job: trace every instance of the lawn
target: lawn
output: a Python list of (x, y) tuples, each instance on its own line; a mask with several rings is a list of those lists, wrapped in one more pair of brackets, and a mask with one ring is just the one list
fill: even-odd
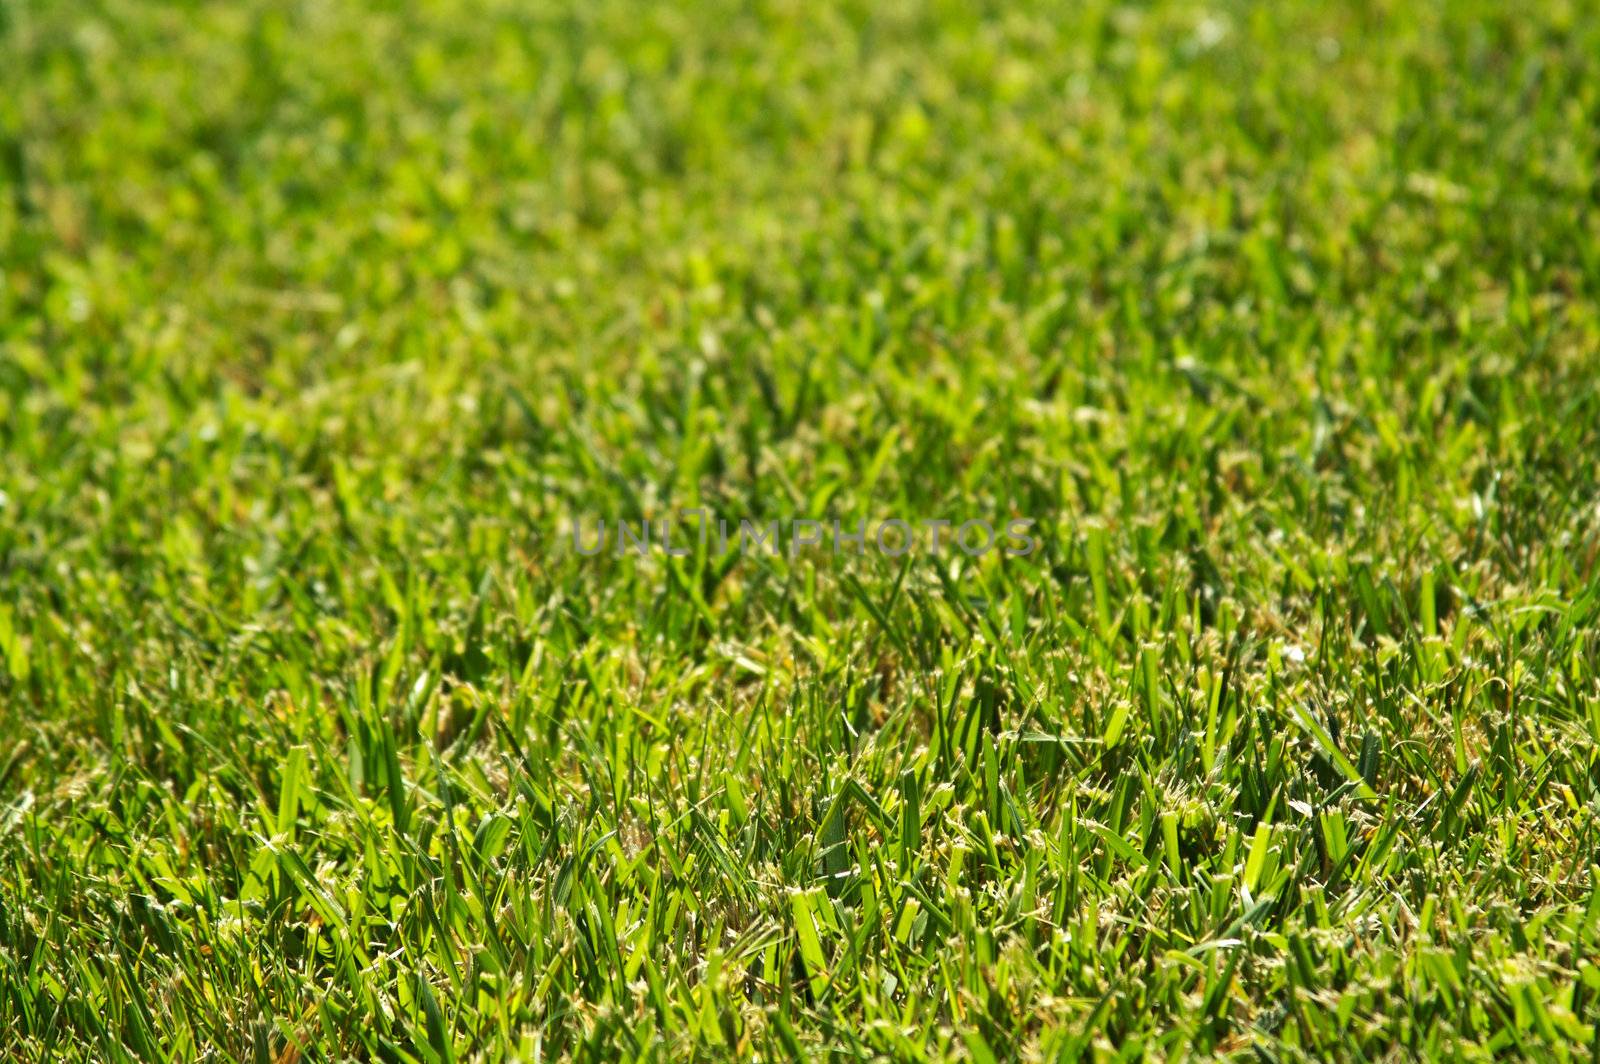
[(1579, 2), (958, 3), (644, 2), (0, 0), (0, 1059), (106, 1061), (871, 1059), (1594, 1059), (1600, 1035), (1600, 10)]

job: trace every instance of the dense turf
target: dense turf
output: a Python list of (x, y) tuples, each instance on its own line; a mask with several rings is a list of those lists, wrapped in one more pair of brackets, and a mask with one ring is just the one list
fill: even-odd
[[(758, 1054), (992, 1060), (1123, 1053), (1369, 1058), (1392, 1054), (1589, 1056), (1600, 1047), (1600, 313), (1600, 15), (1581, 3), (1024, 5), (554, 2), (219, 3), (0, 0), (0, 1055), (22, 1059), (409, 1060)], [(580, 557), (569, 523), (664, 517), (700, 505), (734, 520), (1038, 519), (1035, 555), (781, 553)]]

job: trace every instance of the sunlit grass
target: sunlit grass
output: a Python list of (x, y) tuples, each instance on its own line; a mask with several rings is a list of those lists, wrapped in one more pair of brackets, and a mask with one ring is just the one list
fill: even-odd
[[(1580, 4), (816, 4), (182, 3), (0, 0), (0, 1056), (30, 1059), (964, 1058), (990, 1060), (1222, 1054), (1264, 1060), (1593, 1055), (1599, 1018), (1600, 326), (1600, 18)], [(700, 506), (734, 521), (1036, 520), (1037, 553), (738, 552), (579, 555), (570, 525), (661, 519)]]

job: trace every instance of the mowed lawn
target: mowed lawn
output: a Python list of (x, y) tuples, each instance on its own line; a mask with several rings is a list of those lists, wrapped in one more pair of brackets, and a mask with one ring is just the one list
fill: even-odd
[[(0, 1057), (10, 1060), (972, 1059), (1594, 1059), (1600, 1017), (1600, 9), (1573, 2), (755, 3), (0, 0)], [(794, 520), (842, 523), (1034, 520), (1031, 554), (819, 545), (788, 549)], [(600, 522), (676, 519), (693, 508), (785, 529), (780, 550), (584, 551)]]

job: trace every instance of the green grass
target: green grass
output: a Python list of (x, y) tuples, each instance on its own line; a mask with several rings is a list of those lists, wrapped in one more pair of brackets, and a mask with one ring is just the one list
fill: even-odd
[[(1593, 1059), (1600, 1036), (1600, 14), (1584, 3), (1021, 4), (436, 0), (409, 4), (0, 0), (0, 1057), (21, 1060), (332, 1060), (1210, 1057)], [(664, 516), (695, 505), (754, 520), (1038, 518), (1035, 555), (578, 557), (569, 523)]]

